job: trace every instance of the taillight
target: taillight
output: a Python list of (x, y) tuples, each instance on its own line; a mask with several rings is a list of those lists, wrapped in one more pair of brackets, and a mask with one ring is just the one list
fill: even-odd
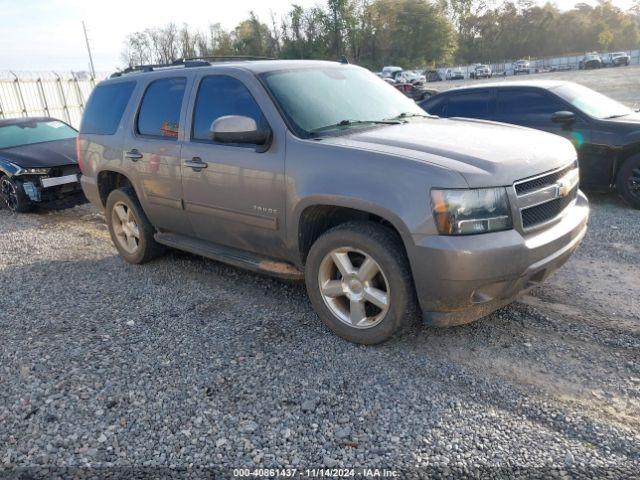
[(76, 138), (76, 149), (77, 161), (80, 171), (84, 174), (83, 164), (83, 160), (81, 155), (80, 140), (79, 136), (77, 137)]

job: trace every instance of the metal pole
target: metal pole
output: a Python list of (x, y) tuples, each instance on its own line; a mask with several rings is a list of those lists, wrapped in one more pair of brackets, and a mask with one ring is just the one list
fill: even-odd
[(20, 101), (22, 105), (22, 113), (24, 117), (28, 116), (26, 104), (24, 99), (20, 85), (18, 76), (12, 71), (8, 72), (14, 76), (14, 83), (17, 96)]
[(39, 88), (39, 92), (41, 96), (41, 98), (43, 109), (46, 114), (46, 116), (50, 117), (50, 113), (47, 101), (46, 96), (41, 78), (38, 78), (36, 82), (36, 83)]
[(95, 70), (91, 52), (91, 50), (86, 28), (85, 23), (86, 22), (82, 21), (83, 30), (89, 58), (91, 71), (92, 76), (95, 77)]
[(59, 93), (63, 103), (63, 110), (65, 114), (65, 120), (69, 123), (71, 123), (70, 115), (66, 97), (65, 95), (61, 77), (56, 72), (52, 72), (56, 77), (57, 78), (56, 83), (57, 81)]

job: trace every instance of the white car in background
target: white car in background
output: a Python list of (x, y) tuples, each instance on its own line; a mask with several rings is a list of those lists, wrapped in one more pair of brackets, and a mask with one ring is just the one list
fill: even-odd
[(531, 66), (529, 61), (524, 59), (517, 61), (513, 63), (512, 68), (513, 66), (513, 73), (514, 75), (523, 74), (530, 74), (531, 72)]
[(382, 78), (390, 78), (395, 80), (396, 76), (403, 71), (403, 68), (396, 66), (386, 66), (382, 68), (381, 74)]
[(464, 72), (459, 68), (447, 68), (445, 74), (445, 79), (448, 80), (461, 80), (465, 78)]

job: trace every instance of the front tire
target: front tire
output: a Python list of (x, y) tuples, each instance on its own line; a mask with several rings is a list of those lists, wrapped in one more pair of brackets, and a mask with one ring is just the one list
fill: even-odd
[(376, 344), (387, 340), (414, 318), (416, 301), (411, 272), (400, 238), (389, 228), (370, 222), (349, 222), (333, 228), (319, 237), (310, 249), (305, 268), (305, 277), (308, 295), (315, 310), (329, 329), (346, 340), (361, 344)]
[(140, 264), (150, 261), (163, 253), (164, 248), (154, 240), (154, 229), (143, 210), (132, 188), (128, 187), (114, 190), (109, 194), (106, 204), (106, 220), (112, 240), (122, 258), (129, 263)]
[(618, 172), (616, 184), (617, 190), (624, 200), (631, 206), (637, 209), (640, 209), (640, 155), (635, 155), (626, 160)]
[(21, 185), (13, 178), (5, 175), (0, 177), (0, 196), (3, 202), (9, 210), (15, 213), (25, 213), (30, 211), (33, 209), (33, 205), (24, 192)]

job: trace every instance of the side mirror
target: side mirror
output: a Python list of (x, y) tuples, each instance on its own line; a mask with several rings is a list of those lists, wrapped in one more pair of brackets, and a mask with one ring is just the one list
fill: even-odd
[(568, 111), (558, 111), (553, 113), (551, 117), (552, 122), (567, 125), (573, 123), (575, 120), (575, 113)]
[(213, 141), (221, 143), (240, 144), (254, 145), (258, 146), (260, 151), (266, 151), (271, 140), (271, 131), (268, 129), (259, 128), (254, 119), (245, 116), (231, 115), (220, 117), (213, 122), (210, 128), (210, 136)]

